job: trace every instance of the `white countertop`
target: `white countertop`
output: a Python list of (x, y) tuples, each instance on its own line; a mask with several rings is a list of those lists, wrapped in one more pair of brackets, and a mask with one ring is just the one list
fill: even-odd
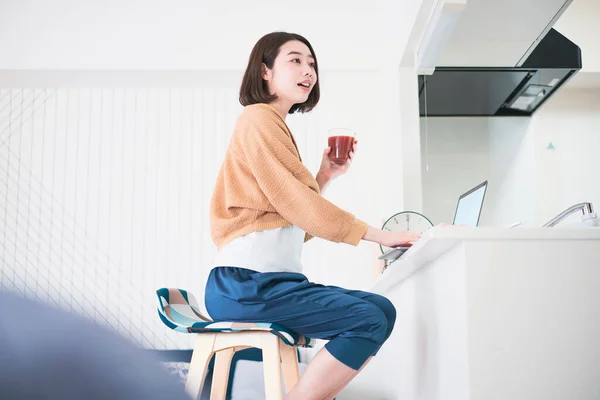
[(384, 272), (368, 290), (378, 293), (382, 293), (402, 281), (422, 267), (441, 256), (462, 241), (503, 240), (515, 240), (519, 241), (532, 240), (596, 240), (600, 242), (600, 228), (525, 228), (521, 227), (511, 228), (496, 228), (480, 227), (476, 228), (442, 227), (436, 226), (423, 233), (420, 240), (404, 254), (402, 258), (390, 264)]

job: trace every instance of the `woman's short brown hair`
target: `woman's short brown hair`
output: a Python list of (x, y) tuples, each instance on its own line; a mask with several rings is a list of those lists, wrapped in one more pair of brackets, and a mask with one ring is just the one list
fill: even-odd
[[(273, 32), (262, 37), (255, 45), (251, 52), (246, 70), (241, 84), (239, 100), (243, 106), (260, 103), (269, 103), (277, 99), (277, 95), (270, 95), (267, 84), (262, 77), (263, 72), (262, 65), (264, 63), (271, 70), (282, 45), (290, 41), (295, 40), (302, 42), (308, 47), (314, 59), (315, 67), (315, 72), (318, 78), (318, 65), (316, 55), (309, 41), (299, 34), (284, 32)], [(291, 114), (297, 111), (302, 113), (311, 111), (318, 103), (320, 96), (318, 79), (305, 103), (294, 104), (288, 112)]]

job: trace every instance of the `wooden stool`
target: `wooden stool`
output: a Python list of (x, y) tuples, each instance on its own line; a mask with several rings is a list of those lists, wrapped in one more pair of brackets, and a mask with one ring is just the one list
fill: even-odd
[(298, 360), (296, 347), (312, 347), (315, 342), (276, 324), (264, 323), (214, 322), (200, 314), (197, 302), (193, 295), (184, 290), (175, 288), (162, 288), (157, 290), (158, 302), (158, 314), (164, 324), (175, 331), (197, 334), (185, 387), (186, 392), (196, 400), (200, 395), (211, 358), (216, 352), (216, 357), (211, 388), (210, 400), (225, 400), (231, 361), (236, 351), (253, 347), (262, 349), (265, 391), (267, 400), (282, 400), (282, 389), (281, 362), (283, 366), (284, 381), (287, 393), (295, 385), (299, 378)]

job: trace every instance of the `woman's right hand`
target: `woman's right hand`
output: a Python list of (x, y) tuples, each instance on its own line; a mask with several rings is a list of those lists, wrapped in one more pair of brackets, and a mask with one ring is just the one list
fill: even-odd
[(369, 225), (367, 230), (363, 237), (363, 240), (374, 242), (387, 247), (409, 247), (413, 245), (415, 241), (419, 239), (421, 235), (415, 232), (409, 231), (401, 231), (393, 232), (380, 230)]
[(413, 245), (421, 236), (421, 235), (415, 232), (409, 231), (400, 231), (394, 232), (386, 231), (382, 231), (383, 235), (380, 244), (387, 247), (409, 247)]

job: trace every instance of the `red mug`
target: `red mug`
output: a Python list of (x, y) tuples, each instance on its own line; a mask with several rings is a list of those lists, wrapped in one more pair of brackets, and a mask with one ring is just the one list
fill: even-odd
[(333, 128), (328, 131), (328, 145), (331, 149), (329, 156), (330, 161), (339, 165), (345, 165), (348, 161), (350, 152), (352, 151), (354, 142), (356, 138), (356, 133), (350, 129), (340, 128)]

